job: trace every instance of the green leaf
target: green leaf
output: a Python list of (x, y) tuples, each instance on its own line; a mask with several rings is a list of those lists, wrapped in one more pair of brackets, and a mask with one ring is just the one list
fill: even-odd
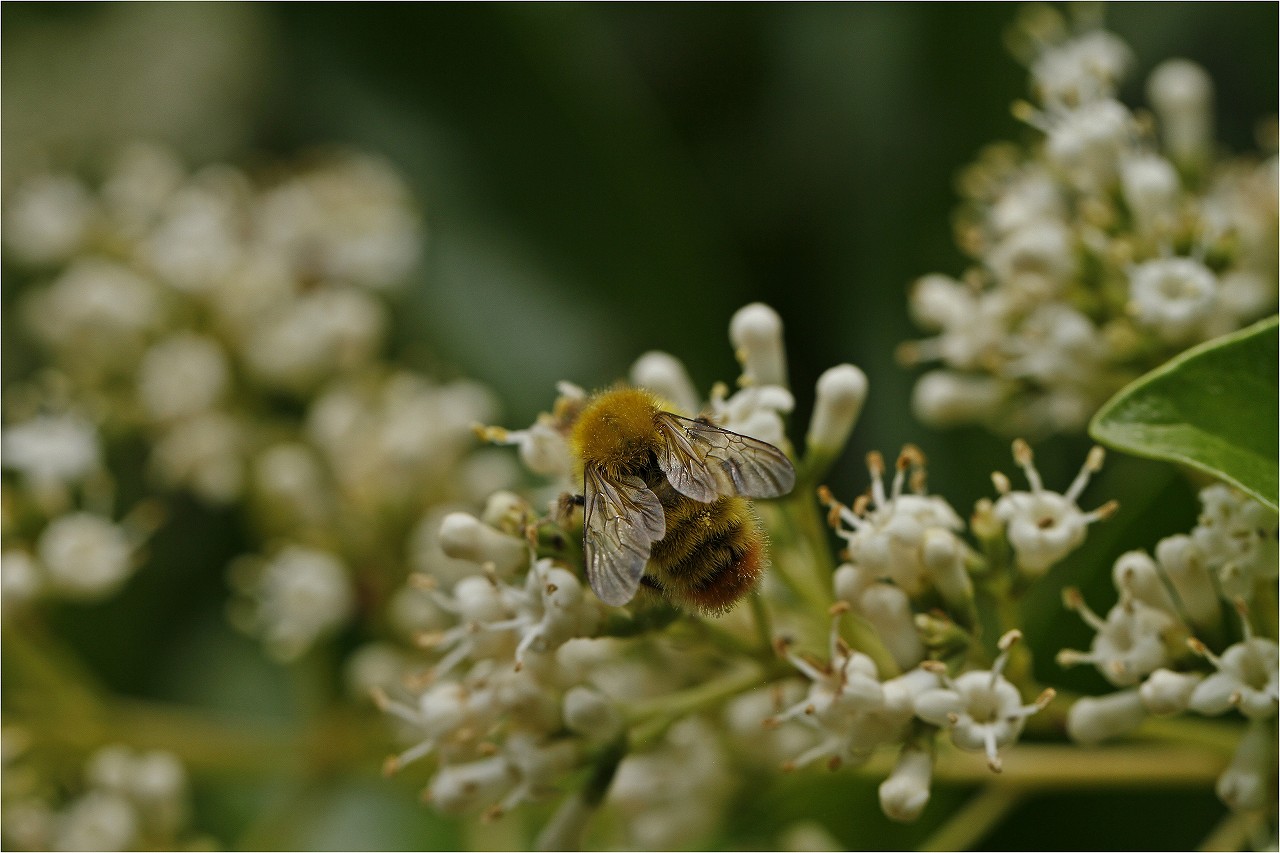
[(1277, 391), (1278, 355), (1277, 317), (1272, 317), (1247, 328), (1192, 348), (1126, 387), (1100, 409), (1090, 425), (1090, 435), (1102, 444), (1136, 455), (1185, 464), (1218, 477), (1276, 509), (1277, 505), (1277, 413), (1280, 402)]

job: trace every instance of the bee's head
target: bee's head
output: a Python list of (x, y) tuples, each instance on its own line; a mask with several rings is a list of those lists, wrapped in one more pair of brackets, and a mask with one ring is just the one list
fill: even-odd
[(645, 464), (656, 440), (655, 414), (660, 411), (658, 401), (648, 392), (633, 388), (619, 388), (596, 395), (582, 411), (574, 425), (570, 438), (571, 445), (579, 462), (584, 465), (596, 464), (612, 475), (632, 473)]

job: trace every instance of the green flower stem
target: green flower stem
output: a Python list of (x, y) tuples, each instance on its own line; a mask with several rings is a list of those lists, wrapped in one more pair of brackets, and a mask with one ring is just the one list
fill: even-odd
[(669, 694), (632, 703), (624, 712), (629, 725), (632, 729), (632, 743), (641, 748), (661, 736), (673, 722), (684, 716), (713, 708), (733, 697), (752, 688), (764, 686), (791, 673), (791, 668), (779, 660), (770, 667), (753, 664), (744, 665), (724, 675), (702, 684)]
[(1262, 813), (1237, 813), (1229, 812), (1200, 843), (1198, 850), (1207, 851), (1262, 849), (1266, 841), (1267, 828)]
[(771, 617), (762, 596), (758, 591), (748, 596), (755, 626), (757, 630), (761, 656), (772, 655), (773, 651), (773, 638)]
[(581, 839), (587, 823), (603, 801), (620, 764), (628, 752), (628, 745), (625, 735), (607, 745), (597, 757), (582, 788), (565, 798), (536, 839), (534, 850), (581, 850)]
[(104, 692), (93, 676), (83, 667), (75, 654), (55, 637), (42, 630), (41, 626), (33, 623), (18, 625), (16, 617), (4, 621), (2, 634), (5, 665), (22, 675), (12, 683), (26, 686), (14, 689), (21, 699), (23, 693), (30, 692), (37, 695), (46, 713), (53, 709), (72, 709), (81, 714), (90, 714), (100, 709), (104, 700)]
[[(991, 771), (982, 755), (940, 748), (933, 779), (941, 783), (981, 784), (1041, 791), (1120, 787), (1166, 788), (1202, 787), (1213, 784), (1230, 759), (1217, 751), (1197, 746), (1169, 745), (1131, 745), (1086, 749), (1072, 745), (1021, 744), (1002, 753), (1003, 770), (998, 774)], [(885, 753), (883, 760), (870, 762), (860, 771), (879, 779), (892, 770), (893, 756)]]
[(926, 851), (970, 850), (1003, 821), (1019, 804), (1025, 793), (1015, 788), (991, 785), (982, 790), (964, 806), (950, 816), (946, 822), (920, 845), (919, 850)]

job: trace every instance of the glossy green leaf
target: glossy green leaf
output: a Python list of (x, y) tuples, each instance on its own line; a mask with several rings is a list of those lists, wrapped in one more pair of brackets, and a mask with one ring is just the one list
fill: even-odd
[(1185, 464), (1219, 477), (1275, 508), (1277, 504), (1277, 413), (1280, 402), (1277, 392), (1278, 354), (1277, 317), (1272, 318), (1189, 350), (1123, 389), (1098, 412), (1090, 426), (1090, 434), (1101, 443), (1132, 454)]

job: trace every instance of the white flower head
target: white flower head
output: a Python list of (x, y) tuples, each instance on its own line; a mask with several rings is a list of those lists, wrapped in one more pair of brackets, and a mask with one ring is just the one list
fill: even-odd
[(1033, 577), (1040, 576), (1084, 541), (1087, 525), (1114, 514), (1117, 504), (1110, 502), (1091, 512), (1081, 511), (1076, 502), (1094, 472), (1101, 468), (1104, 453), (1098, 446), (1091, 450), (1080, 472), (1065, 493), (1060, 494), (1044, 488), (1029, 445), (1020, 439), (1013, 444), (1013, 456), (1026, 475), (1031, 491), (1013, 491), (1007, 478), (998, 473), (992, 477), (1001, 496), (994, 504), (995, 516), (1006, 525), (1006, 533), (1016, 556), (1019, 569)]
[(1072, 186), (1084, 193), (1099, 193), (1116, 179), (1120, 163), (1132, 147), (1134, 138), (1134, 119), (1128, 108), (1118, 101), (1110, 98), (1099, 98), (1069, 109), (1060, 108), (1052, 109), (1031, 122), (1046, 133), (1045, 154), (1050, 164), (1061, 173)]
[(1200, 494), (1202, 509), (1197, 525), (1189, 536), (1216, 578), (1222, 595), (1228, 599), (1252, 600), (1258, 581), (1275, 580), (1280, 563), (1280, 552), (1277, 547), (1278, 525), (1276, 512), (1221, 484), (1216, 484), (1202, 490)]
[(1043, 45), (1041, 51), (1032, 63), (1030, 70), (1033, 85), (1042, 101), (1052, 103), (1076, 103), (1111, 95), (1133, 62), (1133, 54), (1126, 42), (1112, 32), (1098, 29), (1058, 43)]
[(1206, 677), (1195, 686), (1188, 703), (1191, 709), (1206, 715), (1219, 715), (1234, 707), (1250, 720), (1263, 720), (1275, 717), (1280, 693), (1280, 652), (1275, 641), (1267, 638), (1254, 636), (1245, 618), (1245, 639), (1230, 646), (1219, 657), (1197, 640), (1189, 641), (1192, 649), (1211, 663), (1216, 671)]
[(336, 631), (346, 622), (355, 606), (354, 592), (345, 567), (338, 557), (326, 551), (289, 544), (264, 563), (242, 563), (232, 567), (232, 583), (249, 598), (249, 606), (232, 612), (242, 628), (261, 637), (269, 654), (283, 663), (299, 657), (321, 638)]
[(74, 512), (52, 520), (41, 534), (37, 546), (37, 553), (50, 587), (71, 597), (93, 599), (109, 594), (119, 587), (134, 570), (134, 548), (123, 528), (103, 517), (85, 512)]
[(1077, 590), (1064, 590), (1064, 602), (1068, 608), (1075, 610), (1096, 633), (1088, 653), (1065, 649), (1058, 653), (1058, 663), (1063, 666), (1085, 663), (1093, 664), (1106, 679), (1116, 686), (1129, 686), (1137, 684), (1150, 673), (1168, 665), (1171, 657), (1170, 648), (1182, 627), (1176, 618), (1166, 611), (1148, 605), (1124, 592), (1105, 620), (1089, 608)]
[(1139, 324), (1153, 330), (1163, 339), (1171, 343), (1183, 343), (1203, 337), (1205, 328), (1213, 320), (1217, 306), (1218, 279), (1200, 260), (1188, 257), (1171, 257), (1147, 261), (1132, 268), (1129, 274), (1130, 310)]
[(820, 737), (816, 744), (784, 764), (785, 769), (797, 768), (825, 758), (832, 770), (848, 760), (856, 764), (866, 761), (877, 746), (900, 739), (912, 714), (910, 705), (887, 702), (886, 685), (880, 682), (876, 665), (869, 657), (848, 647), (839, 636), (839, 620), (849, 606), (838, 604), (832, 609), (833, 619), (830, 635), (828, 663), (822, 664), (787, 650), (786, 657), (811, 683), (805, 698), (766, 719), (766, 726), (772, 729), (794, 719), (814, 729)]
[(726, 399), (727, 388), (722, 384), (717, 384), (712, 390), (709, 402), (711, 420), (728, 430), (759, 439), (779, 447), (787, 445), (783, 415), (790, 413), (794, 406), (794, 398), (786, 388), (778, 385), (750, 385), (741, 389)]
[[(925, 546), (930, 530), (957, 531), (963, 529), (963, 522), (953, 508), (942, 498), (924, 494), (923, 469), (924, 457), (918, 448), (908, 445), (899, 456), (892, 484), (886, 493), (883, 480), (885, 469), (883, 457), (876, 453), (868, 454), (868, 467), (872, 477), (870, 498), (859, 499), (851, 509), (829, 499), (837, 535), (846, 540), (850, 562), (875, 577), (890, 580), (910, 596), (918, 595), (929, 581), (930, 571), (926, 559)], [(903, 493), (909, 479), (916, 493)]]
[(0, 438), (0, 454), (5, 468), (18, 471), (36, 491), (76, 484), (101, 467), (101, 456), (97, 431), (93, 423), (75, 414), (39, 415), (22, 423), (6, 426)]
[(1053, 698), (1054, 692), (1046, 689), (1033, 704), (1024, 704), (1016, 687), (1003, 677), (1002, 671), (1008, 659), (1009, 649), (1021, 636), (1019, 632), (1011, 631), (1000, 639), (1001, 652), (990, 670), (971, 670), (953, 678), (943, 676), (944, 687), (922, 691), (915, 699), (915, 714), (927, 722), (948, 729), (956, 746), (964, 750), (985, 752), (989, 767), (998, 773), (1002, 766), (998, 750), (1015, 742), (1023, 729), (1027, 717), (1042, 709)]

